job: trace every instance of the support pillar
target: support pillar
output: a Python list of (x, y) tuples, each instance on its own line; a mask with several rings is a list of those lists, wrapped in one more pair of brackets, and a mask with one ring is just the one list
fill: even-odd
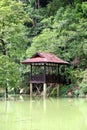
[(32, 86), (33, 86), (31, 82), (30, 84), (30, 98), (32, 98)]
[(43, 86), (43, 95), (45, 99), (46, 97), (46, 83), (44, 83)]
[(59, 97), (59, 91), (60, 85), (58, 84), (56, 85), (57, 89), (57, 97)]

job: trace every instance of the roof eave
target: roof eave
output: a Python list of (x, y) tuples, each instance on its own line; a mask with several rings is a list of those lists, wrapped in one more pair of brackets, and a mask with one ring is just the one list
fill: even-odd
[(47, 62), (43, 61), (37, 62), (31, 62), (23, 61), (22, 64), (36, 64), (34, 63), (38, 64), (42, 63), (41, 64), (43, 63), (44, 64), (53, 64), (66, 65), (70, 65), (70, 63), (66, 62), (67, 63), (59, 62), (60, 63), (56, 62)]

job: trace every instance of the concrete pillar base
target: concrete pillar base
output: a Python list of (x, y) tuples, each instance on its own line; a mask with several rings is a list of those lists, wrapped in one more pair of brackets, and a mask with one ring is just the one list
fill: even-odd
[(46, 83), (44, 83), (43, 86), (43, 97), (46, 98)]

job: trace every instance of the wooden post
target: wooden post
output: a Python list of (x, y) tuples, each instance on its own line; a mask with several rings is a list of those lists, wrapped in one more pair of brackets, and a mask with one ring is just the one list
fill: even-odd
[(57, 89), (57, 97), (59, 97), (59, 91), (60, 85), (58, 84), (56, 85)]
[(30, 66), (30, 82), (32, 79), (32, 63)]
[(32, 83), (30, 83), (30, 98), (32, 98)]
[(46, 97), (46, 83), (44, 83), (43, 86), (43, 95), (45, 99)]
[(44, 62), (44, 84), (46, 81), (46, 64)]
[(58, 76), (59, 74), (59, 63), (58, 65)]

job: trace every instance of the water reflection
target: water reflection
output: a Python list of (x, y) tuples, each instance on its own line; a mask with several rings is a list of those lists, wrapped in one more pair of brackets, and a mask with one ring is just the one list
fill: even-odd
[(44, 97), (43, 102), (43, 108), (45, 114), (46, 111), (46, 99)]
[[(60, 98), (56, 99), (51, 98), (47, 99), (29, 99), (29, 97), (17, 97), (14, 99), (16, 100), (0, 101), (0, 130), (86, 130), (87, 128), (87, 121), (86, 117), (87, 111), (87, 100), (85, 99), (58, 99)], [(16, 99), (18, 98), (18, 100)]]

